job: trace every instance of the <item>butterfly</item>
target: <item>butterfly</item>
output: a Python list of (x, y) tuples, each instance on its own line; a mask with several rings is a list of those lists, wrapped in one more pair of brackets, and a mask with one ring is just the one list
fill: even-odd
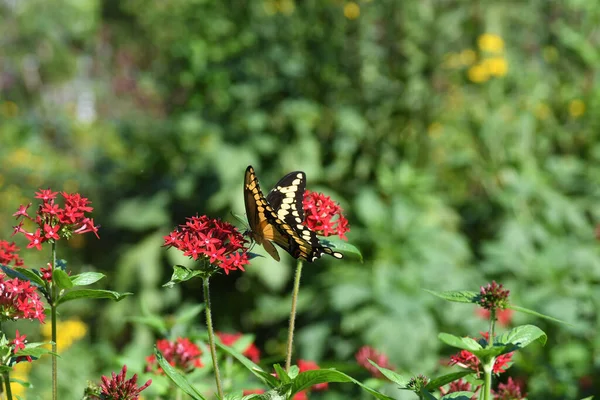
[(244, 189), (244, 196), (246, 212), (250, 228), (248, 233), (253, 241), (263, 246), (268, 253), (276, 260), (281, 260), (273, 243), (287, 251), (292, 257), (311, 262), (321, 257), (322, 254), (328, 254), (338, 259), (344, 257), (341, 253), (321, 244), (316, 234), (302, 224), (304, 217), (302, 202), (306, 185), (306, 177), (303, 171), (292, 172), (283, 177), (265, 197), (261, 190), (253, 168), (249, 165), (245, 172)]

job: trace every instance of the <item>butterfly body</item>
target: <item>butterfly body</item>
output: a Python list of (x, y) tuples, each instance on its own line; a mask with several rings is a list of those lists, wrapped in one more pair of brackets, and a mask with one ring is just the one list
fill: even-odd
[(244, 190), (245, 207), (250, 227), (249, 236), (255, 242), (263, 246), (268, 253), (276, 260), (280, 259), (276, 249), (273, 243), (284, 249), (293, 257), (311, 262), (317, 259), (323, 254), (328, 254), (336, 258), (342, 258), (342, 254), (334, 251), (330, 248), (322, 245), (314, 232), (303, 225), (304, 215), (302, 204), (303, 197), (306, 186), (306, 178), (304, 172), (296, 171), (288, 174), (279, 181), (266, 197), (261, 190), (253, 168), (249, 165), (245, 173)]

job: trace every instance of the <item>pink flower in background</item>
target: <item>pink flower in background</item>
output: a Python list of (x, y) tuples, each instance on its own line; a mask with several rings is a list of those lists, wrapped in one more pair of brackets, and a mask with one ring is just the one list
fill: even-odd
[(338, 235), (342, 239), (347, 240), (345, 233), (349, 232), (348, 220), (344, 217), (342, 208), (328, 196), (321, 193), (306, 190), (304, 194), (303, 205), (305, 216), (304, 225), (318, 234), (324, 236)]
[[(496, 310), (496, 317), (499, 324), (503, 326), (507, 326), (510, 325), (514, 313), (512, 309), (507, 308), (503, 310)], [(482, 308), (476, 308), (476, 314), (481, 317), (485, 319), (489, 319), (491, 314), (490, 310)]]
[(164, 237), (164, 245), (168, 247), (175, 247), (193, 260), (203, 259), (221, 268), (228, 274), (232, 271), (239, 270), (244, 271), (244, 266), (249, 264), (246, 247), (244, 247), (245, 240), (240, 232), (231, 224), (204, 216), (188, 218), (186, 224), (181, 225), (168, 235)]
[[(191, 372), (193, 369), (203, 367), (200, 357), (202, 353), (198, 346), (186, 338), (178, 338), (174, 341), (170, 341), (166, 339), (159, 339), (156, 344), (157, 349), (161, 352), (167, 362), (174, 367), (186, 372)], [(163, 374), (163, 369), (159, 366), (155, 355), (146, 356), (146, 372), (153, 372), (157, 374)]]
[(526, 394), (521, 394), (521, 388), (510, 376), (506, 383), (499, 383), (497, 391), (492, 391), (493, 397), (494, 400), (520, 400), (526, 398)]
[(375, 367), (367, 360), (371, 360), (381, 367), (388, 369), (394, 369), (389, 362), (388, 357), (384, 354), (369, 346), (362, 346), (355, 355), (356, 360), (358, 364), (369, 371), (374, 377), (379, 378), (384, 378), (384, 375)]

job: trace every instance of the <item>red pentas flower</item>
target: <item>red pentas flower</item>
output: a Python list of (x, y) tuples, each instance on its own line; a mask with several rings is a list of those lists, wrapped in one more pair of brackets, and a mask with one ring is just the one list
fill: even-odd
[(248, 264), (247, 248), (244, 246), (245, 240), (241, 233), (232, 225), (226, 222), (204, 216), (188, 218), (186, 224), (181, 225), (168, 235), (164, 237), (164, 245), (168, 247), (175, 247), (194, 260), (203, 259), (223, 269), (226, 274), (237, 269), (244, 271), (244, 265)]
[[(218, 332), (216, 334), (224, 345), (231, 347), (243, 336), (242, 333), (236, 333), (234, 334)], [(260, 362), (260, 351), (254, 343), (250, 343), (245, 350), (241, 351), (243, 355), (251, 360), (255, 363)]]
[(126, 374), (127, 368), (125, 364), (118, 375), (113, 372), (110, 378), (102, 375), (101, 391), (102, 399), (111, 400), (136, 400), (140, 398), (140, 393), (152, 383), (152, 380), (149, 380), (139, 388), (137, 384), (137, 374), (134, 374), (132, 378), (126, 381)]
[(0, 272), (0, 321), (15, 320), (24, 318), (31, 319), (37, 319), (43, 324), (45, 317), (44, 310), (44, 306), (37, 292), (35, 287), (31, 286), (30, 281), (23, 281), (17, 278), (7, 280), (4, 274)]
[[(450, 366), (457, 365), (463, 368), (473, 370), (479, 375), (480, 371), (480, 364), (479, 360), (475, 355), (470, 352), (466, 350), (461, 350), (458, 354), (451, 356), (449, 364)], [(496, 357), (493, 368), (493, 373), (498, 374), (504, 372), (508, 369), (513, 353), (513, 352), (505, 354)]]
[(20, 267), (24, 265), (23, 260), (19, 257), (18, 253), (19, 249), (14, 242), (9, 243), (9, 242), (4, 240), (0, 240), (0, 265), (9, 266), (10, 262), (16, 267)]
[(324, 236), (338, 235), (342, 239), (347, 240), (345, 233), (349, 231), (348, 220), (344, 217), (342, 208), (328, 196), (321, 193), (306, 190), (304, 194), (303, 205), (305, 216), (304, 225), (318, 234)]
[(520, 386), (509, 377), (506, 383), (499, 383), (497, 392), (492, 390), (493, 398), (495, 400), (520, 400), (526, 398), (526, 394), (521, 394), (521, 390)]
[(35, 197), (42, 200), (35, 217), (30, 216), (27, 211), (31, 204), (20, 206), (17, 212), (12, 215), (18, 219), (26, 219), (32, 221), (38, 227), (32, 233), (23, 228), (23, 220), (20, 221), (18, 225), (14, 227), (14, 234), (22, 232), (29, 241), (28, 248), (42, 249), (42, 244), (46, 242), (53, 242), (62, 238), (68, 239), (74, 234), (81, 234), (89, 232), (93, 232), (97, 238), (99, 237), (97, 232), (99, 227), (94, 225), (94, 221), (86, 215), (94, 209), (89, 206), (90, 201), (86, 198), (77, 193), (70, 194), (65, 192), (61, 192), (64, 202), (64, 207), (60, 207), (56, 202), (57, 192), (53, 192), (49, 189), (41, 189), (37, 192)]
[(378, 378), (384, 378), (384, 375), (375, 367), (367, 360), (371, 360), (381, 367), (388, 369), (394, 369), (389, 362), (388, 357), (384, 354), (379, 352), (375, 349), (369, 346), (364, 346), (359, 349), (355, 355), (356, 360), (359, 365), (366, 369), (371, 373), (373, 377)]
[[(178, 338), (174, 341), (170, 341), (166, 339), (159, 339), (156, 344), (157, 348), (168, 362), (174, 367), (186, 372), (190, 372), (195, 368), (199, 368), (203, 366), (200, 357), (202, 353), (199, 347), (186, 338)], [(163, 371), (158, 364), (155, 355), (146, 356), (146, 372), (153, 372), (157, 374), (163, 374)]]

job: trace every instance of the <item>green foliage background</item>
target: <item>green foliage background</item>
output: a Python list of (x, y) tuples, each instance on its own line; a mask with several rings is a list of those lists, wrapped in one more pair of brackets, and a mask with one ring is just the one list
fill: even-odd
[[(185, 304), (201, 301), (200, 284), (189, 283), (170, 290), (161, 288), (177, 255), (161, 248), (163, 236), (195, 212), (234, 220), (230, 213), (243, 214), (242, 182), (245, 166), (253, 164), (265, 189), (290, 170), (305, 170), (310, 189), (323, 191), (341, 203), (351, 223), (350, 241), (362, 250), (366, 261), (326, 259), (304, 268), (297, 341), (299, 356), (367, 378), (353, 363), (353, 353), (365, 343), (386, 352), (402, 374), (435, 373), (448, 352), (435, 337), (441, 330), (475, 337), (486, 325), (468, 306), (446, 304), (420, 290), (473, 289), (495, 279), (510, 289), (512, 302), (570, 322), (566, 327), (516, 314), (513, 323), (536, 323), (550, 335), (547, 347), (533, 346), (517, 358), (509, 374), (526, 381), (530, 399), (562, 399), (600, 393), (599, 350), (600, 256), (593, 228), (600, 217), (600, 124), (599, 120), (600, 5), (588, 0), (516, 2), (414, 0), (410, 1), (274, 0), (215, 2), (205, 0), (129, 1), (73, 0), (24, 0), (0, 2), (0, 237), (10, 240), (13, 211), (40, 187), (79, 192), (92, 199), (102, 240), (87, 236), (58, 249), (74, 270), (101, 270), (109, 275), (104, 287), (137, 294), (117, 304), (95, 301), (63, 310), (64, 317), (77, 315), (89, 324), (88, 338), (68, 351), (60, 361), (66, 399), (81, 395), (86, 379), (94, 380), (127, 362), (131, 371), (140, 372), (156, 338), (148, 327), (130, 322), (130, 317), (149, 312), (162, 315), (175, 313)], [(287, 256), (278, 264), (268, 258), (256, 259), (245, 273), (214, 279), (215, 322), (219, 330), (253, 333), (266, 358), (279, 361), (283, 356), (293, 261)], [(27, 266), (38, 267), (47, 261), (48, 254), (22, 250)], [(336, 385), (320, 398), (347, 399), (352, 388)], [(502, 39), (503, 46), (490, 53), (481, 42), (486, 33)], [(482, 73), (488, 59), (508, 68)], [(40, 398), (46, 370), (37, 374), (33, 368)], [(385, 388), (396, 397), (407, 396)]]

